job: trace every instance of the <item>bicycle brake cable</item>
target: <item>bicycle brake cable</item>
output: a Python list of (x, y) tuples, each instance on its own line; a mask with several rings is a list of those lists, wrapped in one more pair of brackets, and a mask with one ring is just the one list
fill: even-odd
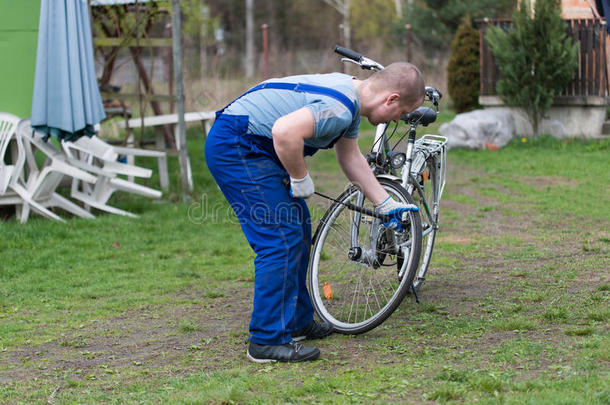
[(390, 221), (392, 218), (392, 216), (378, 213), (372, 210), (349, 203), (340, 201), (319, 192), (315, 191), (314, 190), (314, 194), (344, 206), (349, 209), (354, 211), (380, 219), (386, 222)]
[[(381, 214), (369, 209), (345, 202), (336, 199), (314, 190), (314, 194), (331, 201), (344, 206), (349, 209), (363, 214), (368, 215), (381, 220), (385, 222), (388, 222), (394, 218), (393, 216), (389, 215)], [(290, 181), (287, 177), (282, 180), (283, 185), (290, 188)], [(408, 225), (408, 221), (400, 221), (402, 225)]]
[[(371, 148), (371, 151), (375, 148), (377, 144), (381, 141), (382, 137), (379, 137), (374, 143)], [(386, 130), (387, 132), (387, 127)]]
[(392, 150), (393, 152), (408, 134), (409, 132), (409, 130), (407, 129), (404, 134), (402, 134), (398, 140), (394, 145), (392, 148)]
[(398, 129), (398, 122), (395, 122), (394, 125), (392, 132), (389, 136), (386, 136), (386, 141), (389, 143), (391, 139), (392, 139), (395, 134), (397, 129)]

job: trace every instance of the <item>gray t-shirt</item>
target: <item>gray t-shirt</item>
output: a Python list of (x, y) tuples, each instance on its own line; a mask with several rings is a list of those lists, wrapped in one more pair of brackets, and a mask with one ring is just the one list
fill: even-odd
[(351, 138), (357, 138), (360, 121), (360, 101), (351, 76), (340, 73), (292, 76), (279, 79), (271, 79), (267, 82), (302, 83), (331, 88), (342, 93), (352, 101), (356, 108), (355, 117), (345, 105), (334, 97), (318, 94), (279, 89), (264, 88), (248, 94), (238, 99), (225, 109), (224, 113), (232, 115), (249, 115), (248, 133), (272, 138), (271, 129), (276, 120), (285, 115), (304, 107), (310, 109), (314, 118), (314, 137), (305, 140), (305, 145), (316, 148), (327, 148), (334, 140), (340, 136)]

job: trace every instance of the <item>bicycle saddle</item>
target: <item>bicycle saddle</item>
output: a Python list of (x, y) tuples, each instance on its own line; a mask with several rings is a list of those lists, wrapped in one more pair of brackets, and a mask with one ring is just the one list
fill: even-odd
[(431, 123), (435, 121), (437, 117), (436, 111), (429, 107), (420, 107), (408, 114), (403, 114), (401, 118), (405, 123), (413, 125), (420, 125), (426, 126)]

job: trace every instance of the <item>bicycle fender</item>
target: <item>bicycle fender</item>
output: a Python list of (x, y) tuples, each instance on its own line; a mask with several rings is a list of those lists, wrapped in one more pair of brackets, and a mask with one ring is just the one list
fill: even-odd
[(381, 175), (377, 175), (376, 178), (385, 178), (385, 179), (399, 183), (403, 182), (402, 181), (402, 179), (400, 177), (388, 174), (379, 174)]

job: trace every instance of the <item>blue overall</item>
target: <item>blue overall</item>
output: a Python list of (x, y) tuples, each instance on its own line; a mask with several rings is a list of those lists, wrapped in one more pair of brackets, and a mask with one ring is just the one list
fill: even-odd
[[(205, 157), (208, 168), (233, 209), (249, 243), (256, 254), (253, 308), (249, 329), (251, 342), (266, 345), (277, 345), (290, 342), (292, 332), (307, 326), (313, 321), (313, 309), (306, 286), (306, 280), (311, 244), (311, 222), (308, 208), (303, 198), (292, 198), (283, 182), (289, 176), (274, 150), (272, 139), (248, 133), (249, 116), (222, 114), (226, 107), (216, 113), (216, 119), (205, 143)], [(340, 100), (335, 90), (316, 86), (308, 86), (308, 90), (333, 97), (349, 107), (344, 100)], [(285, 83), (275, 83), (266, 85), (291, 91), (303, 91)], [(238, 98), (264, 87), (260, 84)], [(309, 148), (305, 153), (312, 154), (316, 151)]]

